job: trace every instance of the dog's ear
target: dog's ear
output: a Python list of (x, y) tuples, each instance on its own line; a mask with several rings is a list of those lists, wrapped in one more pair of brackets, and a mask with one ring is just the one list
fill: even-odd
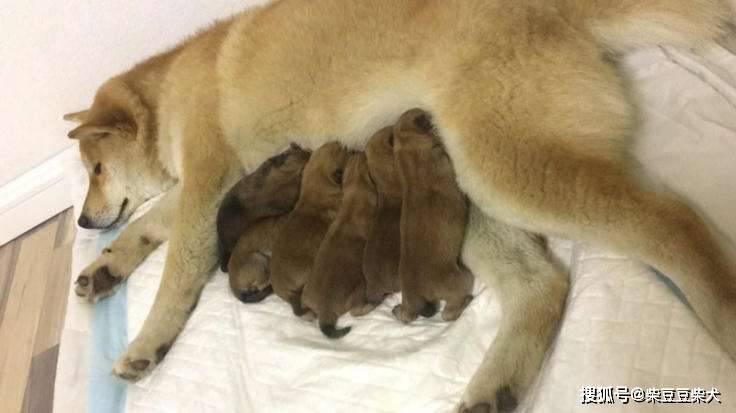
[(93, 110), (87, 111), (84, 115), (84, 123), (79, 126), (68, 134), (69, 139), (81, 140), (100, 139), (116, 132), (122, 132), (126, 135), (135, 138), (137, 129), (136, 124), (132, 116), (125, 111), (119, 108), (109, 107), (101, 110)]
[(89, 113), (89, 109), (82, 111), (65, 114), (63, 117), (64, 120), (79, 123), (84, 123)]
[(81, 140), (90, 140), (104, 138), (116, 130), (112, 127), (103, 127), (85, 124), (80, 126), (69, 132), (68, 136), (70, 139)]

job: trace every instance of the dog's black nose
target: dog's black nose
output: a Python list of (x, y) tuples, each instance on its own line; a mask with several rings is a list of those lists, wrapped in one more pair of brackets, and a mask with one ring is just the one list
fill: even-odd
[(91, 229), (92, 228), (92, 224), (90, 220), (86, 215), (83, 214), (79, 217), (78, 221), (78, 225), (83, 228), (87, 229)]

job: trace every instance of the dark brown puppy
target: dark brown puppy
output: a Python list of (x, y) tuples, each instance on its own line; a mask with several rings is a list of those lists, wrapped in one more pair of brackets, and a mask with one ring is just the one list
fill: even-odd
[(366, 280), (366, 293), (368, 301), (379, 304), (387, 294), (400, 291), (400, 284), (398, 275), (400, 252), (400, 227), (402, 196), (402, 185), (395, 165), (394, 156), (393, 127), (387, 127), (376, 133), (367, 144), (365, 150), (369, 171), (377, 192), (377, 208), (376, 217), (366, 244), (363, 261), (363, 269)]
[(349, 157), (349, 151), (337, 143), (328, 143), (314, 152), (304, 169), (298, 201), (277, 236), (273, 249), (271, 264), (271, 281), (274, 292), (291, 305), (295, 315), (300, 316), (305, 315), (301, 303), (301, 293), (310, 273), (318, 249), (330, 225), (336, 216), (342, 199), (342, 181), (343, 171)]
[(404, 322), (413, 321), (428, 304), (444, 300), (446, 304), (441, 317), (447, 321), (457, 319), (471, 299), (469, 278), (459, 267), (459, 262), (467, 220), (467, 200), (457, 186), (453, 165), (439, 140), (434, 134), (429, 115), (424, 111), (414, 109), (403, 114), (394, 128), (394, 154), (403, 190), (403, 203), (401, 219), (401, 255), (399, 269), (403, 303), (394, 308), (394, 314)]
[(228, 263), (232, 250), (241, 234), (253, 223), (262, 218), (286, 214), (292, 210), (297, 200), (299, 194), (302, 171), (310, 156), (310, 152), (304, 150), (293, 143), (290, 148), (281, 154), (269, 159), (253, 172), (242, 179), (227, 193), (219, 209), (217, 218), (218, 246), (222, 270), (227, 271)]
[(376, 190), (369, 173), (365, 153), (358, 153), (351, 156), (346, 166), (344, 175), (342, 203), (336, 218), (329, 228), (320, 246), (302, 296), (302, 305), (316, 314), (320, 329), (327, 337), (335, 339), (342, 337), (350, 331), (350, 327), (336, 329), (337, 319), (348, 311), (355, 316), (361, 316), (373, 310), (377, 304), (368, 302), (366, 295), (366, 282), (362, 267), (365, 245), (374, 222), (377, 204)]
[(238, 299), (245, 303), (258, 303), (274, 292), (271, 286), (269, 263), (272, 252), (273, 245), (278, 234), (286, 221), (288, 214), (273, 217), (263, 218), (253, 223), (239, 238), (233, 250), (229, 265), (229, 281), (231, 290)]

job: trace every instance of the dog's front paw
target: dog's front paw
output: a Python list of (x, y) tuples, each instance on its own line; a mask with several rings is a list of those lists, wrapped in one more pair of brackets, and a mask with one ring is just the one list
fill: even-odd
[(95, 262), (84, 270), (75, 282), (75, 292), (77, 296), (84, 298), (93, 303), (102, 298), (108, 297), (114, 293), (117, 286), (120, 285), (124, 278), (122, 275), (116, 273), (109, 265), (105, 264), (100, 265)]
[(473, 389), (471, 384), (456, 411), (458, 413), (501, 413), (514, 412), (519, 404), (510, 386), (506, 385), (495, 389), (490, 389), (483, 391), (487, 389)]
[(143, 378), (147, 375), (163, 360), (170, 348), (170, 344), (165, 343), (154, 346), (154, 349), (148, 349), (147, 346), (139, 346), (132, 342), (127, 351), (120, 356), (113, 366), (113, 374), (120, 378), (131, 382), (135, 382)]

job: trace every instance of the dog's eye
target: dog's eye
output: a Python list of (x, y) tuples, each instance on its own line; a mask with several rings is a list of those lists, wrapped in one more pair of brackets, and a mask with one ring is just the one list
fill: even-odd
[(390, 147), (394, 148), (394, 134), (392, 133), (389, 138), (388, 142)]
[(334, 172), (333, 177), (334, 181), (338, 184), (341, 185), (343, 180), (343, 170), (341, 169), (339, 169)]
[(94, 174), (96, 175), (100, 175), (102, 171), (101, 168), (101, 163), (97, 162), (94, 168)]

